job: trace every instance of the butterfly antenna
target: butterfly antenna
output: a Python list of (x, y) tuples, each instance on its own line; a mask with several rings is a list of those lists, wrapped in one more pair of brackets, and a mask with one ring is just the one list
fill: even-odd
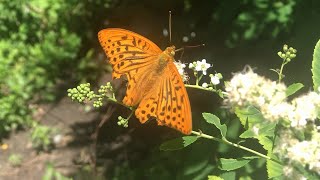
[(203, 47), (206, 45), (204, 44), (199, 44), (201, 45), (186, 46), (183, 47), (175, 50), (175, 52), (181, 51), (185, 49), (186, 48), (192, 48)]
[(206, 44), (201, 44), (201, 45), (187, 46), (185, 46), (181, 48), (175, 50), (175, 52), (182, 51), (181, 55), (180, 56), (180, 61), (182, 59), (184, 52), (185, 48), (191, 48), (204, 47), (205, 45)]
[(171, 28), (172, 30), (171, 23), (171, 11), (169, 11), (169, 31), (170, 45), (171, 43)]

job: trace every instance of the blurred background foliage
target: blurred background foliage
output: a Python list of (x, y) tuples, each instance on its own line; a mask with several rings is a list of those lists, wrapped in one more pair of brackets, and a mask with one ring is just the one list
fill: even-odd
[[(182, 59), (183, 62), (190, 62), (204, 58), (213, 64), (214, 69), (223, 73), (227, 80), (233, 72), (240, 71), (247, 64), (259, 68), (258, 72), (276, 77), (269, 69), (277, 67), (281, 64), (277, 57), (276, 53), (283, 44), (287, 43), (298, 49), (298, 61), (286, 69), (287, 83), (302, 82), (307, 86), (311, 86), (311, 74), (309, 70), (311, 66), (312, 52), (315, 42), (320, 38), (320, 1), (314, 0), (307, 1), (297, 0), (241, 0), (237, 1), (227, 0), (223, 1), (211, 0), (198, 1), (194, 0), (162, 1), (134, 0), (0, 0), (0, 139), (11, 130), (29, 126), (33, 120), (34, 104), (56, 100), (66, 95), (66, 89), (80, 82), (97, 82), (97, 78), (103, 73), (106, 66), (105, 56), (99, 46), (96, 34), (101, 29), (111, 27), (125, 28), (136, 32), (152, 40), (163, 49), (169, 44), (168, 38), (162, 35), (162, 31), (168, 27), (168, 11), (172, 9), (173, 17), (173, 37), (172, 42), (178, 47), (206, 43), (205, 47), (186, 51)], [(216, 165), (216, 156), (233, 157), (232, 149), (223, 145), (201, 141), (181, 151), (173, 152), (159, 152), (158, 145), (167, 138), (161, 137), (144, 137), (133, 134), (133, 138), (139, 138), (147, 142), (154, 141), (150, 146), (141, 148), (148, 152), (124, 159), (115, 160), (114, 168), (108, 174), (115, 179), (141, 179), (149, 177), (184, 179), (204, 179), (210, 174), (219, 174)], [(212, 112), (217, 106), (217, 102), (213, 96), (211, 101), (201, 92), (190, 91), (193, 110), (194, 120), (200, 120), (200, 112)], [(247, 165), (240, 173), (243, 178), (256, 175), (266, 175), (262, 160), (256, 160), (254, 164)], [(239, 123), (235, 120), (222, 114), (223, 119), (229, 119), (234, 130), (228, 135), (236, 140), (241, 129)], [(133, 147), (128, 151), (134, 154), (141, 149)], [(195, 122), (197, 128), (206, 129), (200, 122)], [(226, 177), (236, 176), (232, 172), (222, 175)], [(114, 136), (118, 133), (127, 130), (113, 130)], [(248, 145), (258, 149), (254, 143)], [(191, 37), (190, 32), (194, 32), (196, 36)], [(185, 36), (188, 40), (181, 41)]]

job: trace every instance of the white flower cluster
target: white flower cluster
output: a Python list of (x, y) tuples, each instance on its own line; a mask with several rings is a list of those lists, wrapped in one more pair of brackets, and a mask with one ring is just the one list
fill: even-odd
[[(286, 95), (286, 87), (285, 85), (265, 78), (258, 75), (250, 69), (246, 72), (237, 74), (232, 78), (230, 82), (226, 83), (226, 91), (228, 95), (224, 103), (231, 107), (247, 107), (248, 105), (252, 105), (259, 109), (266, 120), (273, 122), (277, 122), (279, 121), (285, 125), (284, 129), (279, 134), (278, 142), (275, 145), (275, 152), (277, 152), (282, 159), (286, 159), (290, 162), (299, 163), (305, 167), (320, 174), (320, 133), (318, 132), (320, 128), (316, 126), (317, 117), (319, 116), (320, 102), (320, 93), (316, 92), (310, 92), (304, 95), (294, 99), (290, 102), (287, 102)], [(306, 134), (310, 134), (312, 131), (312, 135), (304, 140), (299, 140), (295, 132)]]
[(281, 119), (289, 121), (292, 127), (303, 127), (307, 125), (307, 121), (314, 121), (319, 113), (317, 109), (320, 109), (320, 94), (315, 92), (311, 92), (303, 96), (296, 98), (290, 103), (286, 101), (286, 87), (284, 84), (275, 82), (260, 76), (255, 73), (251, 70), (247, 71), (249, 72), (236, 74), (231, 80), (230, 82), (226, 83), (226, 91), (229, 96), (225, 99), (225, 103), (232, 107), (245, 107), (249, 105), (253, 105), (258, 108), (267, 120), (273, 121), (277, 121)]
[(289, 163), (299, 163), (304, 166), (307, 166), (309, 170), (316, 172), (320, 175), (320, 133), (315, 130), (313, 132), (311, 136), (311, 139), (307, 141), (307, 140), (300, 141), (297, 139), (293, 137), (292, 132), (291, 132), (287, 130), (283, 130), (285, 131), (281, 131), (281, 136), (279, 137), (279, 141), (277, 142), (275, 152), (279, 154), (283, 159), (289, 159)]
[(222, 79), (222, 77), (221, 73), (216, 73), (215, 75), (211, 74), (209, 74), (210, 78), (210, 84), (209, 84), (205, 82), (201, 85), (203, 86), (201, 87), (206, 88), (210, 87), (210, 85), (215, 85), (213, 86), (220, 84), (220, 79)]
[(315, 92), (310, 92), (307, 94), (297, 98), (292, 101), (293, 111), (289, 112), (287, 117), (290, 121), (291, 123), (291, 127), (302, 127), (306, 126), (307, 122), (310, 121), (315, 121), (319, 113), (318, 110), (320, 107), (320, 94)]
[(309, 169), (319, 173), (320, 175), (320, 142), (315, 140), (311, 140), (313, 141), (306, 141), (298, 142), (287, 149), (288, 153), (287, 156), (292, 160), (303, 164), (304, 165), (308, 165)]
[[(199, 81), (202, 77), (203, 76), (198, 77), (198, 72), (202, 72), (203, 75), (207, 75), (207, 70), (211, 67), (212, 67), (208, 62), (207, 64), (206, 59), (202, 59), (202, 61), (197, 61), (189, 64), (189, 68), (195, 72), (195, 75), (198, 79)], [(222, 75), (221, 73), (218, 73), (214, 74), (210, 74), (210, 82), (208, 83), (204, 82), (202, 85), (202, 87), (207, 88), (212, 88), (212, 84), (214, 86), (220, 84), (220, 80), (222, 79)], [(189, 80), (189, 77), (185, 71), (185, 67), (187, 66), (179, 61), (174, 62), (174, 63), (176, 66), (179, 72), (179, 73), (182, 77), (184, 82)]]
[(282, 104), (286, 98), (286, 94), (285, 93), (286, 87), (284, 84), (280, 84), (260, 76), (255, 73), (251, 69), (244, 73), (238, 73), (232, 78), (230, 82), (226, 83), (226, 92), (228, 95), (224, 103), (231, 107), (245, 107), (249, 105), (253, 105), (257, 107), (261, 110), (265, 117), (271, 120), (278, 119), (282, 112), (286, 110), (286, 104)]
[(174, 63), (177, 68), (179, 73), (181, 76), (183, 81), (185, 82), (189, 80), (189, 76), (187, 74), (184, 69), (186, 66), (183, 62), (182, 64), (181, 61), (175, 61)]

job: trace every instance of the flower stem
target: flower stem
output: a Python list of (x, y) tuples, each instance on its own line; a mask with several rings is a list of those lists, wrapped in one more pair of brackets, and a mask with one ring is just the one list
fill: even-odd
[(197, 89), (208, 91), (212, 92), (216, 92), (216, 90), (215, 89), (211, 89), (205, 88), (201, 86), (197, 85), (193, 85), (185, 84), (185, 87)]
[(199, 86), (199, 82), (198, 73), (195, 72), (196, 82), (196, 86)]
[(273, 159), (272, 158), (267, 156), (263, 154), (246, 147), (242, 146), (238, 144), (236, 144), (232, 142), (231, 142), (224, 138), (220, 139), (203, 133), (202, 132), (192, 131), (191, 133), (195, 135), (200, 136), (200, 137), (212, 140), (224, 143), (225, 144), (227, 144), (235, 147), (252, 153), (267, 160), (270, 160), (277, 163), (281, 164), (281, 162), (277, 160)]
[(278, 82), (280, 83), (283, 77), (282, 73), (283, 71), (283, 69), (286, 63), (285, 64), (285, 59), (282, 64), (280, 69), (279, 74)]
[(123, 106), (128, 108), (128, 109), (132, 110), (132, 107), (126, 105), (121, 102), (120, 103), (117, 99), (109, 97), (108, 96), (107, 101), (111, 101), (112, 102)]

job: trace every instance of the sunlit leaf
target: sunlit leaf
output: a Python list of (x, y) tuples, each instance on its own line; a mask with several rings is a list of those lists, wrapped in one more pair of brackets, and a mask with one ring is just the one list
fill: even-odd
[(248, 107), (240, 109), (241, 108), (236, 108), (235, 112), (237, 116), (240, 120), (240, 121), (243, 126), (248, 125), (248, 128), (252, 128), (253, 125), (264, 121), (264, 118), (259, 110), (253, 106), (248, 106)]
[(312, 75), (314, 90), (317, 90), (320, 85), (320, 40), (319, 40), (316, 45), (314, 51), (313, 55), (312, 68)]
[(224, 180), (224, 179), (218, 176), (208, 176), (208, 180)]
[(286, 90), (286, 95), (287, 97), (295, 93), (299, 90), (304, 87), (304, 85), (300, 83), (293, 83), (295, 84), (291, 84)]
[(242, 138), (252, 138), (256, 137), (256, 135), (252, 129), (248, 129), (250, 130), (247, 130), (240, 135), (239, 137)]
[[(269, 179), (282, 176), (283, 172), (283, 166), (280, 164), (276, 162), (269, 160), (268, 159), (266, 164), (268, 176)], [(270, 153), (268, 153), (268, 156), (274, 159), (276, 159), (278, 158), (274, 155)]]

